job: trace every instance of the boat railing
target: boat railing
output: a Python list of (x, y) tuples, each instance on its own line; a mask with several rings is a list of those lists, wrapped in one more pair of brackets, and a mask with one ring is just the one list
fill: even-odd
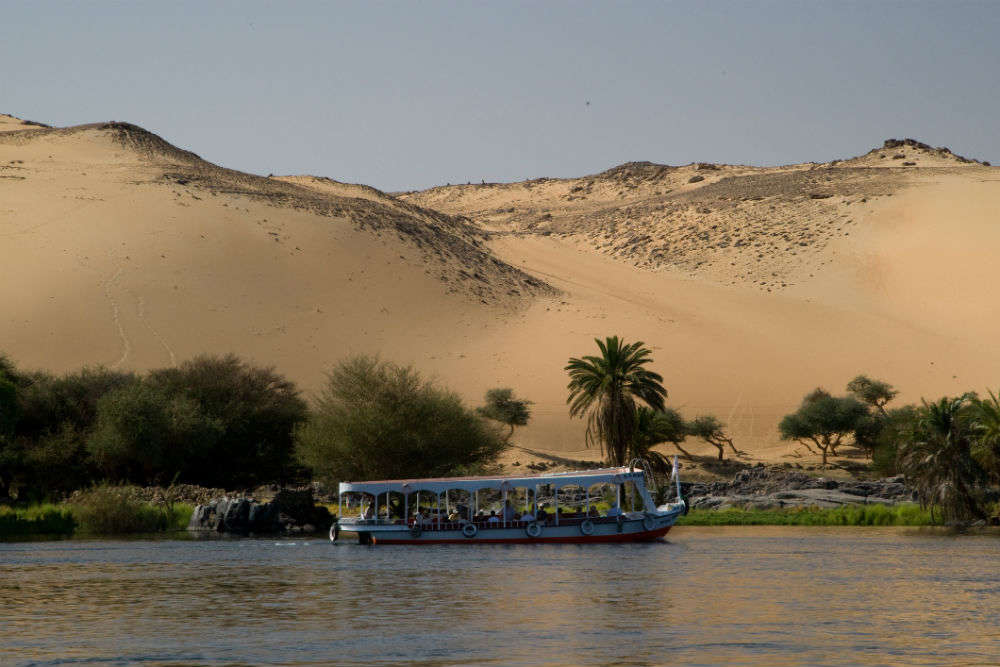
[[(463, 519), (456, 521), (424, 521), (420, 526), (422, 531), (456, 531), (471, 523), (481, 530), (520, 528), (525, 528), (532, 523), (539, 523), (544, 526), (552, 526), (556, 525), (554, 516), (548, 516), (542, 519), (530, 521), (513, 520), (505, 522), (501, 521), (490, 522), (487, 518), (477, 517), (472, 521)], [(401, 519), (388, 519), (384, 518), (374, 519), (345, 518), (344, 523), (353, 526), (397, 526), (411, 528), (416, 524), (412, 517), (405, 522)], [(581, 514), (560, 514), (558, 525), (578, 525), (588, 520), (595, 524), (618, 523), (618, 517), (592, 516)], [(622, 519), (638, 518), (623, 515)]]

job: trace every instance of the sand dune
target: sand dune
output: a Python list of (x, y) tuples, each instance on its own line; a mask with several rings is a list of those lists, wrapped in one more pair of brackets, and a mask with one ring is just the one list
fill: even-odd
[[(992, 343), (1000, 321), (993, 295), (992, 260), (1000, 244), (998, 171), (930, 147), (907, 143), (842, 162), (770, 168), (698, 164), (679, 167), (634, 163), (581, 179), (447, 187), (398, 195), (312, 176), (259, 177), (216, 167), (135, 126), (117, 123), (51, 130), (0, 116), (0, 301), (0, 348), (24, 366), (60, 371), (90, 364), (139, 369), (167, 365), (201, 352), (233, 352), (277, 367), (312, 392), (328, 366), (349, 353), (372, 352), (418, 366), (476, 403), (491, 386), (507, 385), (536, 402), (533, 421), (514, 436), (522, 446), (584, 459), (598, 455), (583, 448), (582, 425), (565, 411), (565, 359), (594, 351), (593, 337), (616, 334), (648, 342), (670, 391), (670, 403), (689, 415), (710, 411), (729, 422), (738, 446), (756, 459), (814, 461), (797, 446), (777, 441), (776, 422), (817, 384), (837, 391), (861, 371), (891, 380), (903, 390), (901, 401), (993, 385), (1000, 381), (1000, 354)], [(516, 451), (509, 460), (532, 458)], [(714, 450), (691, 443), (697, 453)]]
[(6, 315), (0, 327), (0, 348), (24, 366), (63, 370), (90, 363), (141, 369), (168, 364), (201, 352), (233, 351), (265, 363), (274, 363), (309, 389), (317, 387), (325, 367), (351, 352), (380, 352), (395, 358), (410, 359), (412, 344), (454, 349), (468, 333), (462, 322), (480, 319), (479, 312), (501, 313), (519, 309), (534, 295), (552, 291), (546, 285), (493, 257), (476, 229), (463, 220), (435, 212), (419, 212), (411, 205), (342, 196), (215, 167), (133, 126), (109, 124), (54, 130), (0, 133), (0, 272), (0, 296)]

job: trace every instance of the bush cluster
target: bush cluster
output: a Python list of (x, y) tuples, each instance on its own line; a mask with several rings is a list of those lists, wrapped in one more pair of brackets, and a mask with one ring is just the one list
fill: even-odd
[(56, 376), (45, 372), (21, 373), (5, 358), (0, 365), (0, 498), (39, 499), (62, 496), (100, 480), (146, 485), (178, 482), (225, 488), (245, 488), (264, 483), (296, 481), (308, 476), (294, 460), (294, 428), (306, 420), (309, 409), (294, 385), (270, 368), (259, 368), (230, 355), (221, 357), (200, 356), (173, 368), (154, 370), (142, 376), (100, 368)]
[(266, 484), (303, 484), (315, 476), (328, 482), (396, 476), (436, 476), (481, 470), (508, 445), (498, 423), (511, 429), (528, 421), (527, 401), (515, 398), (510, 390), (500, 391), (481, 413), (466, 408), (456, 394), (424, 379), (413, 369), (367, 357), (350, 358), (335, 367), (311, 411), (294, 384), (270, 368), (259, 368), (231, 355), (221, 357), (201, 356), (173, 368), (157, 369), (141, 375), (98, 368), (58, 376), (42, 372), (22, 373), (0, 355), (0, 500), (16, 497), (21, 503), (73, 495), (74, 514), (83, 529), (99, 533), (156, 531), (174, 519), (146, 501), (106, 486), (91, 487), (102, 482), (139, 486), (184, 484), (238, 490)]

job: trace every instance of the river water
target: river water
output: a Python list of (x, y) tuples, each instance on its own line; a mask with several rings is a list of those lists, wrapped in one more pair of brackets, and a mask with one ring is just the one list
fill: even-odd
[(665, 542), (633, 545), (437, 546), (416, 547), (333, 545), (324, 540), (72, 541), (0, 544), (0, 665), (322, 665), (662, 665), (845, 665), (1000, 664), (1000, 539), (993, 537), (943, 537), (899, 528), (676, 528)]

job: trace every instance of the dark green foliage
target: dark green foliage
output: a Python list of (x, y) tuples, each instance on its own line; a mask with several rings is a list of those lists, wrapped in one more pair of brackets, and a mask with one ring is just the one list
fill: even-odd
[(659, 411), (643, 406), (636, 408), (635, 431), (628, 455), (629, 459), (639, 458), (648, 462), (655, 471), (665, 473), (671, 470), (672, 464), (668, 457), (651, 449), (657, 445), (663, 443), (671, 443), (683, 454), (689, 458), (690, 454), (683, 449), (680, 444), (687, 436), (686, 426), (680, 414), (672, 408), (665, 408)]
[(20, 391), (20, 414), (17, 427), (18, 436), (34, 440), (46, 435), (63, 431), (68, 426), (80, 433), (88, 433), (96, 419), (98, 402), (107, 392), (139, 382), (134, 374), (99, 368), (85, 368), (77, 372), (56, 376), (39, 372), (25, 376), (25, 385)]
[(0, 374), (0, 439), (7, 438), (13, 436), (19, 413), (17, 389), (15, 383)]
[(184, 482), (199, 483), (207, 468), (215, 472), (212, 457), (223, 434), (223, 426), (219, 421), (204, 414), (197, 402), (183, 395), (170, 395), (164, 389), (141, 382), (111, 392), (100, 399), (97, 423), (87, 445), (94, 462), (105, 478), (142, 484), (160, 484), (176, 479)]
[(177, 367), (152, 371), (147, 378), (148, 384), (173, 398), (185, 398), (196, 404), (201, 415), (222, 427), (218, 437), (205, 430), (206, 439), (198, 448), (199, 452), (209, 452), (210, 465), (202, 466), (197, 476), (186, 479), (192, 483), (229, 488), (249, 487), (268, 482), (286, 482), (302, 474), (293, 464), (294, 443), (292, 434), (296, 426), (306, 420), (308, 409), (294, 384), (270, 368), (255, 367), (232, 355), (222, 357), (200, 356)]
[(899, 444), (912, 433), (913, 426), (918, 416), (918, 408), (913, 405), (907, 405), (887, 411), (886, 416), (881, 422), (881, 428), (878, 433), (872, 453), (872, 467), (883, 476), (891, 476), (901, 474), (897, 464), (897, 456)]
[(702, 415), (687, 423), (685, 427), (688, 435), (701, 438), (718, 449), (718, 460), (722, 461), (724, 457), (724, 447), (728, 445), (734, 454), (739, 454), (734, 445), (733, 441), (725, 431), (725, 424), (713, 415)]
[(108, 391), (137, 382), (135, 375), (101, 368), (88, 368), (61, 376), (38, 372), (27, 374), (14, 372), (9, 362), (4, 373), (15, 378), (17, 389), (17, 407), (13, 433), (6, 438), (6, 444), (0, 442), (0, 497), (7, 496), (16, 488), (19, 499), (40, 499), (63, 494), (90, 482), (95, 472), (84, 446), (86, 435), (92, 427), (96, 414), (98, 400)]
[(565, 369), (570, 377), (568, 402), (571, 416), (580, 418), (587, 414), (588, 422), (586, 436), (588, 445), (596, 441), (600, 443), (604, 455), (612, 465), (626, 465), (635, 430), (637, 399), (655, 410), (663, 410), (667, 392), (662, 383), (662, 376), (644, 367), (652, 362), (651, 351), (640, 341), (627, 345), (615, 335), (603, 341), (595, 339), (602, 355), (570, 359)]
[(530, 417), (530, 406), (532, 401), (516, 398), (511, 388), (495, 388), (487, 391), (484, 406), (477, 408), (479, 414), (490, 419), (506, 424), (510, 429), (506, 437), (507, 442), (513, 433), (515, 426), (522, 426), (527, 424)]
[(974, 398), (972, 404), (972, 426), (975, 436), (975, 440), (971, 452), (973, 457), (989, 476), (993, 484), (1000, 485), (1000, 397), (989, 390), (989, 397), (985, 399)]
[(505, 450), (506, 443), (495, 427), (464, 406), (457, 395), (423, 379), (412, 367), (403, 367), (371, 357), (355, 357), (340, 363), (329, 373), (327, 384), (318, 399), (311, 417), (297, 432), (297, 457), (323, 481), (429, 477), (457, 474), (478, 470)]
[(897, 462), (908, 483), (916, 490), (922, 506), (940, 509), (944, 519), (951, 521), (966, 521), (986, 517), (984, 486), (987, 474), (971, 454), (975, 441), (975, 396), (967, 394), (956, 398), (944, 397), (933, 403), (925, 403), (918, 409), (916, 418), (904, 432), (899, 445)]
[(799, 441), (811, 450), (810, 441), (822, 452), (823, 465), (826, 466), (828, 453), (836, 454), (836, 447), (842, 443), (843, 439), (854, 432), (861, 421), (867, 417), (868, 413), (866, 406), (853, 397), (835, 397), (821, 389), (816, 389), (805, 397), (797, 411), (785, 416), (778, 425), (782, 439)]

